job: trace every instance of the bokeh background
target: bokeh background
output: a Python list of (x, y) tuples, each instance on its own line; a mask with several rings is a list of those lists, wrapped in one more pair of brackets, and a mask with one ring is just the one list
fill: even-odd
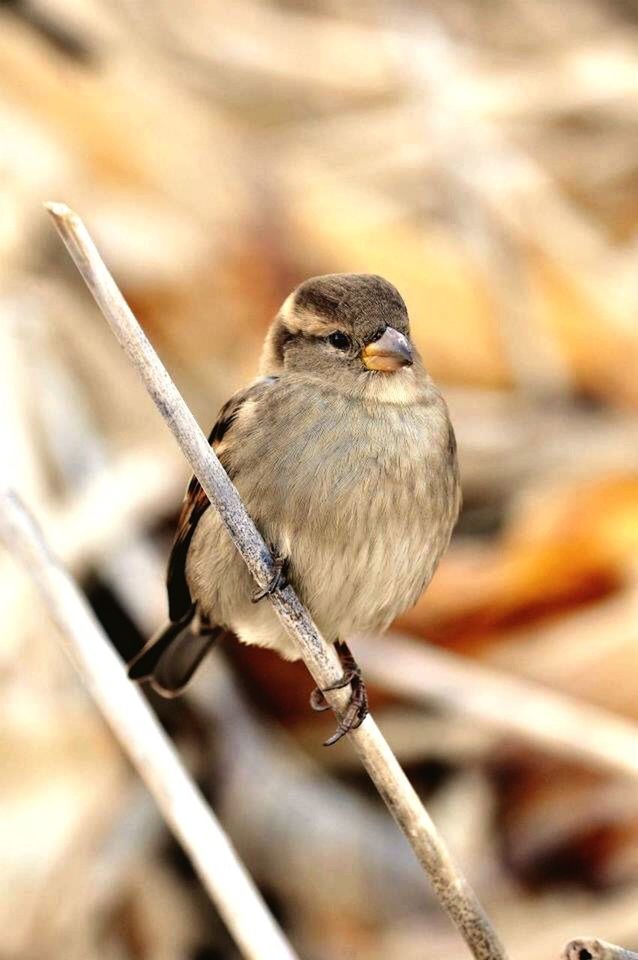
[[(48, 198), (67, 202), (83, 215), (125, 294), (205, 429), (228, 394), (254, 375), (263, 333), (290, 288), (309, 275), (335, 271), (379, 272), (398, 286), (407, 301), (418, 346), (449, 401), (459, 440), (465, 507), (453, 544), (427, 595), (382, 644), (355, 640), (378, 720), (489, 910), (515, 960), (556, 957), (567, 938), (587, 932), (638, 949), (638, 5), (632, 0), (364, 0), (154, 0), (4, 0), (0, 5), (0, 418), (3, 472), (37, 513), (57, 551), (74, 572), (122, 655), (128, 658), (165, 616), (164, 565), (187, 471), (173, 442), (83, 288), (40, 204)], [(57, 644), (53, 628), (22, 575), (5, 554), (0, 556), (0, 884), (0, 955), (3, 959), (232, 960), (238, 955), (188, 865)], [(408, 849), (365, 779), (348, 744), (322, 749), (331, 721), (308, 712), (309, 678), (302, 667), (236, 646), (218, 652), (186, 698), (153, 704), (304, 958), (380, 960), (465, 957), (464, 948), (433, 900)]]

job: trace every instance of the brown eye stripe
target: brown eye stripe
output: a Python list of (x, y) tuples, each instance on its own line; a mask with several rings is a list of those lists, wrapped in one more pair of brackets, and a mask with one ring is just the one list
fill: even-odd
[(339, 300), (321, 291), (314, 289), (300, 289), (297, 294), (295, 306), (299, 309), (320, 315), (334, 316), (339, 306)]

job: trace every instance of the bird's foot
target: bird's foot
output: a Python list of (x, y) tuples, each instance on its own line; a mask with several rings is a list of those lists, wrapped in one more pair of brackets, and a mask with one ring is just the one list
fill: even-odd
[(368, 700), (366, 686), (359, 667), (346, 644), (338, 642), (337, 647), (344, 670), (342, 677), (329, 686), (323, 689), (315, 688), (310, 696), (310, 704), (313, 710), (322, 712), (330, 708), (324, 693), (344, 688), (350, 684), (351, 690), (351, 697), (345, 712), (339, 720), (337, 729), (331, 737), (324, 742), (324, 746), (333, 745), (349, 732), (359, 727), (368, 713)]
[(288, 559), (277, 555), (273, 553), (273, 564), (274, 572), (269, 582), (265, 587), (254, 592), (251, 598), (252, 603), (257, 603), (264, 598), (271, 595), (275, 592), (284, 588), (287, 584), (287, 577)]

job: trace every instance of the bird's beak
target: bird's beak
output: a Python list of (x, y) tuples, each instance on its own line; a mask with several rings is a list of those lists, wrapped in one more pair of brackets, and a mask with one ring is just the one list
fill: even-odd
[(393, 372), (403, 367), (413, 365), (413, 352), (407, 337), (392, 327), (387, 327), (382, 336), (373, 342), (368, 344), (361, 352), (361, 359), (367, 369), (386, 372)]

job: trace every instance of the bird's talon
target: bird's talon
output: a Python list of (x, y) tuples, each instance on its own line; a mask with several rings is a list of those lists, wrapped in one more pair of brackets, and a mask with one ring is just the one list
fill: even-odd
[(313, 710), (317, 712), (324, 712), (331, 708), (323, 693), (319, 688), (315, 688), (310, 695), (310, 705)]
[(343, 717), (342, 717), (334, 734), (324, 742), (324, 746), (332, 746), (348, 733), (358, 728), (363, 722), (368, 713), (368, 705), (367, 694), (362, 680), (359, 685), (355, 688), (347, 710)]
[(345, 669), (342, 677), (324, 689), (314, 688), (310, 698), (310, 704), (313, 710), (322, 712), (328, 709), (329, 705), (325, 697), (326, 692), (342, 689), (351, 684), (352, 691), (351, 698), (334, 734), (324, 742), (324, 746), (331, 746), (352, 730), (357, 729), (363, 722), (368, 713), (368, 700), (366, 687), (361, 675), (361, 671), (349, 650), (345, 644), (341, 643), (338, 646), (341, 661)]
[(279, 590), (283, 589), (287, 584), (286, 574), (288, 562), (286, 558), (274, 555), (273, 562), (274, 572), (269, 582), (265, 587), (254, 592), (251, 598), (252, 603), (256, 603)]
[(344, 736), (345, 736), (348, 730), (341, 726), (339, 726), (333, 735), (323, 742), (323, 746), (327, 747), (331, 746), (335, 744)]
[(353, 667), (345, 670), (341, 678), (321, 690), (322, 693), (342, 689), (351, 684), (361, 677), (360, 669), (357, 667)]

